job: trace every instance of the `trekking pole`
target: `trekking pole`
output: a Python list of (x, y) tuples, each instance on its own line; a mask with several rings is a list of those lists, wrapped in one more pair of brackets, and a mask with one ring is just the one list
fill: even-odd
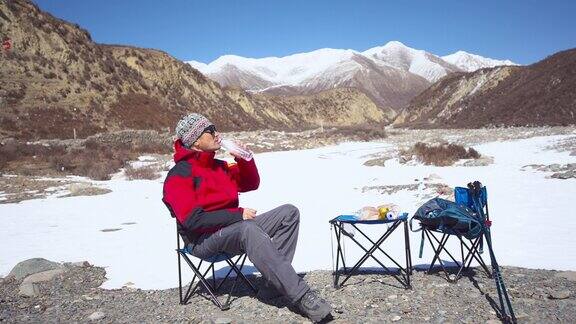
[[(516, 320), (506, 288), (493, 250), (491, 238), (490, 227), (491, 223), (484, 212), (481, 200), (481, 192), (482, 186), (480, 182), (476, 181), (473, 183), (469, 183), (468, 186), (472, 196), (472, 201), (476, 210), (485, 222), (482, 222), (482, 227), (485, 239), (488, 245), (491, 261), (493, 272), (493, 276), (496, 284), (501, 310), (501, 315), (506, 322), (510, 322), (516, 323)], [(505, 308), (504, 300), (505, 298), (507, 309)]]
[[(516, 323), (516, 318), (506, 289), (505, 284), (500, 271), (493, 251), (490, 233), (488, 229), (486, 229), (485, 235), (489, 250), (493, 271), (494, 280), (495, 280), (499, 296), (499, 299), (501, 306), (503, 314), (502, 314), (505, 319), (512, 322), (512, 323)], [(504, 303), (501, 297), (504, 297), (508, 311), (508, 313), (504, 307)]]
[[(493, 250), (490, 229), (490, 222), (485, 213), (480, 200), (480, 194), (482, 187), (482, 185), (478, 180), (473, 183), (469, 183), (468, 187), (471, 194), (473, 203), (476, 210), (485, 221), (481, 223), (483, 231), (489, 250), (494, 278), (498, 294), (501, 310), (502, 319), (507, 322), (515, 323), (517, 322), (502, 276)], [(503, 303), (505, 299), (506, 305)]]

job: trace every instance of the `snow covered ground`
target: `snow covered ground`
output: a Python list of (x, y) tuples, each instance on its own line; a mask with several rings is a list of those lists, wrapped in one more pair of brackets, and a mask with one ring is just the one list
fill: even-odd
[[(559, 152), (543, 149), (548, 145), (574, 135), (559, 135), (503, 142), (495, 142), (474, 146), (481, 154), (494, 157), (494, 163), (488, 166), (472, 167), (459, 166), (447, 167), (401, 164), (395, 159), (387, 160), (384, 167), (362, 165), (372, 153), (393, 152), (394, 148), (390, 142), (350, 143), (309, 150), (266, 153), (255, 155), (262, 181), (259, 190), (241, 195), (241, 205), (263, 212), (284, 203), (292, 203), (300, 208), (301, 218), (299, 244), (293, 264), (297, 271), (332, 268), (331, 233), (328, 220), (338, 215), (352, 212), (364, 206), (394, 203), (411, 214), (434, 193), (423, 185), (428, 181), (457, 186), (478, 179), (488, 187), (490, 212), (493, 223), (492, 233), (496, 255), (501, 265), (564, 270), (576, 270), (576, 254), (570, 252), (576, 245), (576, 214), (572, 200), (576, 195), (576, 179), (562, 180), (547, 178), (549, 174), (521, 167), (530, 164), (575, 163), (576, 159), (567, 152)], [(116, 288), (126, 285), (147, 289), (177, 287), (175, 243), (175, 225), (161, 201), (163, 179), (131, 181), (116, 178), (98, 185), (112, 189), (111, 193), (98, 196), (43, 199), (0, 205), (0, 275), (5, 276), (16, 263), (29, 258), (40, 257), (55, 261), (87, 261), (106, 268), (108, 280), (104, 284), (104, 288)], [(410, 233), (413, 264), (429, 264), (432, 255), (430, 248), (425, 247), (423, 259), (418, 259), (420, 233)], [(385, 250), (401, 260), (404, 252), (402, 232), (397, 230), (385, 246)], [(418, 190), (404, 190), (388, 195), (372, 190), (362, 192), (362, 187), (418, 184)], [(348, 242), (346, 246), (349, 263), (362, 254)], [(382, 226), (370, 226), (366, 232), (376, 235), (383, 230)], [(434, 180), (423, 180), (432, 174), (440, 176)], [(375, 266), (369, 259), (365, 266)]]

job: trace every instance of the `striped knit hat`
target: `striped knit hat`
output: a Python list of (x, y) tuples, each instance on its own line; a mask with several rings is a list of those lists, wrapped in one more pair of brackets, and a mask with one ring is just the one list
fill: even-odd
[(181, 140), (185, 147), (190, 148), (197, 139), (201, 136), (203, 132), (208, 126), (213, 125), (207, 118), (202, 115), (196, 113), (192, 113), (182, 118), (178, 123), (176, 127), (176, 136)]

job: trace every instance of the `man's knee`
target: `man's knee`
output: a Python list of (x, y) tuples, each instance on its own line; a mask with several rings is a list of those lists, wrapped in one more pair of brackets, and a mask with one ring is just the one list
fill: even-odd
[(285, 217), (289, 220), (297, 223), (299, 222), (300, 214), (299, 209), (295, 206), (291, 204), (284, 204), (286, 205), (282, 205), (283, 210), (285, 210)]

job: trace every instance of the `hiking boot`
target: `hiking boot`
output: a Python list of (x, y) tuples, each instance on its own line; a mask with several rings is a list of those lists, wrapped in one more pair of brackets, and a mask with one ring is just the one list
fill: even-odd
[(298, 309), (311, 320), (316, 323), (327, 317), (330, 313), (332, 309), (329, 303), (328, 303), (311, 290), (307, 291), (300, 300), (296, 302)]
[(266, 301), (275, 299), (283, 296), (273, 285), (268, 282), (266, 282), (258, 291), (258, 292), (256, 296), (257, 299)]

